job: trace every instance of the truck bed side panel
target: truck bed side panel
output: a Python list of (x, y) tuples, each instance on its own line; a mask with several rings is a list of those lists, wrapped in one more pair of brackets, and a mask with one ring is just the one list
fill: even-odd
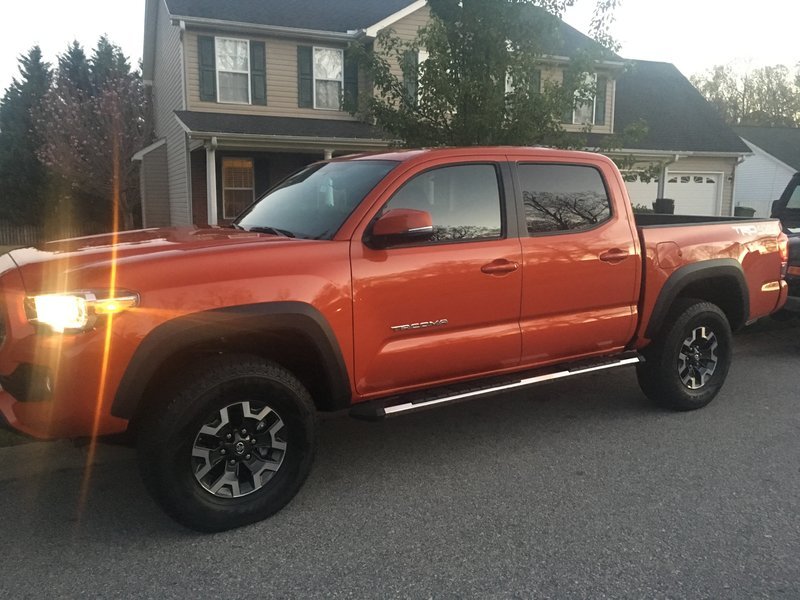
[(746, 312), (743, 321), (749, 321), (769, 314), (774, 311), (781, 298), (781, 288), (780, 261), (777, 238), (781, 231), (779, 221), (746, 219), (667, 226), (646, 226), (638, 228), (644, 251), (645, 271), (643, 297), (635, 347), (640, 348), (648, 344), (648, 327), (656, 304), (670, 277), (680, 275), (679, 270), (689, 265), (706, 263), (710, 266), (723, 264), (719, 259), (729, 259), (726, 263), (740, 265), (743, 274), (748, 296), (745, 302)]

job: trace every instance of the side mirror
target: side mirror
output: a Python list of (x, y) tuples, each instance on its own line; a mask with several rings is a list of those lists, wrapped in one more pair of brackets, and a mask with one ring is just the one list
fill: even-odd
[(429, 212), (425, 211), (409, 209), (394, 209), (387, 212), (376, 220), (373, 225), (367, 241), (368, 246), (378, 249), (391, 246), (429, 240), (433, 234), (432, 218)]
[(771, 218), (779, 218), (780, 214), (782, 210), (781, 201), (779, 200), (774, 200), (771, 206)]

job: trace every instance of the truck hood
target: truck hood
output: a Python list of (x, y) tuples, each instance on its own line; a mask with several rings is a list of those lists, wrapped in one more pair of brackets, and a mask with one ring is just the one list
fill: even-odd
[(127, 231), (116, 234), (103, 234), (55, 241), (11, 251), (10, 256), (21, 270), (27, 289), (49, 287), (43, 282), (47, 279), (52, 280), (54, 275), (60, 278), (98, 269), (108, 269), (115, 261), (118, 268), (123, 269), (127, 265), (164, 259), (169, 256), (187, 258), (192, 255), (233, 252), (255, 245), (262, 249), (266, 244), (271, 247), (321, 243), (316, 241), (294, 239), (276, 235), (213, 227), (172, 227)]

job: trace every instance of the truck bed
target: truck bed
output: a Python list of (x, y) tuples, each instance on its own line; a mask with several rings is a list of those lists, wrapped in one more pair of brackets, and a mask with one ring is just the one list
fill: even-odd
[(688, 225), (730, 222), (735, 224), (768, 221), (772, 219), (749, 217), (717, 216), (695, 215), (683, 215), (648, 213), (638, 213), (634, 212), (634, 219), (637, 227), (675, 226), (680, 225)]

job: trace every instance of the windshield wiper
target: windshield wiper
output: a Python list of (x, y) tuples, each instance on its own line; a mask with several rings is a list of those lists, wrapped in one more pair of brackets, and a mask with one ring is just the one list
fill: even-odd
[(255, 227), (250, 227), (247, 231), (251, 232), (262, 233), (266, 233), (289, 238), (295, 238), (296, 236), (293, 232), (286, 230), (272, 227), (264, 226), (257, 226)]

